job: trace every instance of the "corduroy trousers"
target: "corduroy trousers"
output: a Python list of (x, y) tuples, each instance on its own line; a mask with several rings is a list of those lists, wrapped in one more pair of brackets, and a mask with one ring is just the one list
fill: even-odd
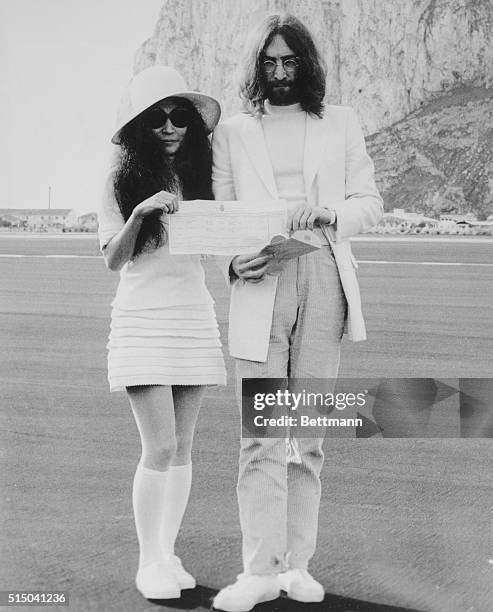
[[(241, 438), (237, 493), (243, 541), (243, 562), (245, 574), (276, 574), (288, 568), (306, 568), (315, 551), (321, 490), (320, 475), (324, 457), (322, 447), (323, 439), (318, 428), (318, 437), (301, 437), (297, 440), (302, 463), (287, 462), (285, 438)], [(340, 359), (340, 348), (347, 307), (337, 268), (329, 245), (317, 251), (287, 262), (279, 276), (272, 323), (268, 356), (265, 363), (236, 359), (237, 396), (241, 411), (241, 383), (243, 378), (289, 378), (288, 385), (291, 392), (295, 389), (296, 378), (336, 378)]]

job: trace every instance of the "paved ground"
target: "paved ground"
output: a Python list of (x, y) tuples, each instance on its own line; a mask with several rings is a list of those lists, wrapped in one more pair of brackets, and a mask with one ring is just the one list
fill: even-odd
[[(110, 304), (118, 278), (104, 268), (93, 237), (0, 237), (0, 338), (0, 399), (2, 410), (2, 540), (0, 589), (64, 589), (70, 591), (70, 610), (90, 611), (197, 610), (208, 610), (212, 594), (239, 573), (239, 530), (234, 492), (239, 424), (231, 388), (210, 390), (201, 415), (194, 453), (194, 485), (178, 551), (202, 586), (182, 601), (157, 604), (143, 600), (133, 586), (137, 550), (130, 505), (131, 478), (138, 456), (138, 438), (123, 394), (108, 394), (105, 376), (105, 350)], [(492, 455), (490, 439), (391, 439), (345, 440), (327, 440), (319, 546), (311, 568), (329, 593), (323, 604), (306, 606), (282, 600), (258, 610), (390, 611), (397, 608), (436, 612), (490, 612), (493, 608)], [(345, 343), (341, 374), (346, 377), (427, 376), (442, 378), (491, 376), (493, 371), (493, 242), (438, 242), (356, 241), (355, 255), (361, 262), (359, 272), (369, 331), (368, 343)], [(226, 291), (211, 261), (206, 264), (223, 334), (226, 320)], [(59, 255), (81, 255), (85, 258), (64, 258)]]

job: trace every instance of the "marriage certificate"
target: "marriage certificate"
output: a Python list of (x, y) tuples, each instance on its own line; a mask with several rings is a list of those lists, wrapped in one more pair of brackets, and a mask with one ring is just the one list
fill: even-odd
[(169, 228), (168, 239), (170, 254), (198, 254), (227, 255), (246, 254), (264, 247), (276, 235), (285, 232), (287, 221), (287, 208), (285, 200), (252, 201), (220, 201), (194, 200), (180, 202), (179, 211), (168, 216)]

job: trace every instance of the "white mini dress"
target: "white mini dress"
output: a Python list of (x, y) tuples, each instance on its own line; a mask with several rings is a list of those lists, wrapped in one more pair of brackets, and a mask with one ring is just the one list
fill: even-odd
[[(170, 255), (167, 243), (159, 248), (144, 252), (125, 264), (120, 273), (120, 280), (115, 298), (112, 303), (111, 326), (108, 345), (108, 378), (111, 391), (124, 390), (127, 386), (150, 385), (226, 385), (226, 373), (213, 300), (205, 284), (205, 276), (199, 256)], [(125, 225), (114, 195), (112, 174), (110, 174), (98, 215), (100, 248), (104, 248), (115, 234)], [(166, 214), (162, 219), (167, 227)]]

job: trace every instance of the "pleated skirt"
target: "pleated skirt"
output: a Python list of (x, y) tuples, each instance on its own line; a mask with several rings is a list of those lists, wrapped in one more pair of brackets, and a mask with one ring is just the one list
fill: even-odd
[(122, 310), (114, 307), (112, 311), (110, 335), (108, 345), (108, 378), (111, 391), (123, 390), (129, 386), (152, 385), (226, 385), (226, 373), (218, 327), (212, 305), (181, 306), (135, 310)]

